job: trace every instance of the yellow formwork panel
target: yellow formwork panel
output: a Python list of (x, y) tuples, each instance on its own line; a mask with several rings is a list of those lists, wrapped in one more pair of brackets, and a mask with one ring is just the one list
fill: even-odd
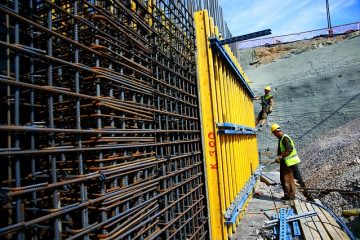
[[(130, 2), (131, 6), (131, 10), (134, 12), (136, 12), (137, 6), (135, 1), (131, 0)], [(136, 22), (132, 22), (132, 27), (135, 29), (137, 29), (137, 23)]]
[(207, 43), (207, 36), (211, 35), (210, 23), (207, 12), (200, 12), (194, 15), (194, 19), (197, 24), (196, 31), (198, 51), (197, 50), (198, 67), (197, 71), (198, 75), (199, 86), (201, 86), (199, 95), (202, 96), (201, 115), (203, 134), (204, 155), (206, 160), (206, 174), (208, 194), (208, 199), (209, 203), (208, 210), (211, 217), (210, 224), (210, 234), (213, 239), (227, 239), (227, 234), (226, 227), (222, 215), (225, 208), (225, 203), (224, 196), (225, 192), (224, 188), (223, 179), (218, 179), (218, 171), (222, 177), (221, 151), (218, 144), (215, 143), (219, 141), (219, 137), (215, 132), (216, 127), (214, 119), (218, 119), (217, 111), (208, 111), (217, 105), (215, 94), (216, 94), (214, 78), (214, 70), (211, 50)]
[[(256, 135), (219, 135), (217, 132), (217, 124), (222, 123), (230, 123), (254, 128), (255, 119), (252, 99), (243, 87), (239, 81), (238, 76), (234, 74), (227, 64), (217, 54), (213, 54), (210, 44), (209, 37), (219, 37), (217, 26), (214, 26), (213, 19), (208, 16), (208, 12), (205, 10), (194, 13), (194, 17), (196, 34), (197, 54), (197, 61), (200, 105), (204, 152), (204, 157), (206, 169), (206, 177), (208, 200), (208, 207), (210, 223), (210, 234), (212, 239), (228, 239), (236, 229), (236, 224), (238, 224), (242, 214), (237, 218), (235, 224), (231, 225), (225, 224), (224, 214), (239, 193), (248, 181), (253, 173), (258, 167), (259, 163), (257, 149)], [(224, 46), (225, 50), (242, 75), (246, 82), (250, 82), (234, 55), (228, 46)], [(250, 196), (245, 205), (246, 206), (250, 198)]]
[(151, 26), (152, 28), (153, 24), (153, 16), (152, 18), (153, 11), (153, 7), (156, 5), (154, 1), (156, 0), (148, 0), (147, 6), (148, 10), (148, 14), (147, 19), (149, 26)]

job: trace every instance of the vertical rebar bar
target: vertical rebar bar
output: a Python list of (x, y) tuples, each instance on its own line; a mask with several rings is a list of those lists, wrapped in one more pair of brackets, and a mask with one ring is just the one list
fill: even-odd
[[(34, 108), (35, 100), (35, 94), (33, 89), (31, 89), (30, 94), (30, 124), (33, 125), (35, 124), (35, 106)], [(32, 179), (33, 183), (36, 183), (36, 157), (32, 155), (31, 162), (31, 171)], [(34, 60), (33, 58), (30, 58), (30, 81), (33, 85), (35, 83), (34, 72), (35, 71)], [(30, 28), (30, 47), (34, 48), (34, 31), (32, 25)], [(31, 150), (35, 151), (36, 150), (35, 145), (35, 137), (33, 133), (31, 133), (30, 140), (30, 145)], [(33, 2), (34, 1), (30, 0), (29, 1), (30, 19), (33, 19), (33, 13), (34, 9)], [(33, 192), (32, 195), (33, 207), (37, 209), (37, 192)], [(34, 232), (35, 232), (39, 231), (38, 230), (37, 225), (34, 226)], [(38, 235), (36, 233), (33, 237), (35, 240), (38, 239)], [(37, 216), (37, 215), (36, 211), (34, 211), (33, 215)]]
[[(11, 93), (11, 89), (10, 85), (7, 85), (7, 91), (6, 95), (7, 99), (6, 103), (7, 109), (7, 125), (9, 126), (12, 124), (11, 119), (11, 99), (10, 97)], [(6, 60), (6, 72), (7, 77), (11, 77), (11, 65), (10, 50), (8, 47), (6, 50), (7, 57)], [(10, 156), (6, 159), (8, 159), (7, 168), (7, 181), (11, 182), (12, 180), (12, 157)], [(6, 42), (10, 44), (10, 22), (9, 15), (6, 15)], [(7, 221), (8, 225), (12, 225), (12, 213), (11, 202), (13, 201), (9, 201), (7, 205), (8, 209), (8, 216)], [(11, 132), (8, 132), (7, 137), (7, 148), (11, 149), (12, 145), (12, 137)]]
[[(76, 103), (76, 125), (77, 129), (81, 129), (81, 107), (80, 98), (77, 98)], [(80, 185), (80, 192), (81, 202), (85, 202), (88, 200), (87, 197), (87, 190), (84, 182), (83, 181)], [(88, 208), (84, 207), (81, 214), (82, 216), (81, 222), (82, 226), (82, 228), (86, 228), (88, 225), (88, 218), (87, 209)], [(80, 74), (78, 68), (75, 72), (75, 91), (76, 93), (80, 93)], [(84, 174), (84, 170), (83, 155), (80, 151), (78, 154), (79, 168), (79, 174), (82, 175)], [(74, 22), (74, 41), (78, 42), (79, 38), (78, 33), (78, 23), (76, 19)], [(79, 51), (78, 47), (75, 46), (75, 50), (74, 63), (77, 64), (79, 63)], [(78, 15), (78, 4), (77, 0), (74, 1), (73, 9), (74, 15)], [(78, 148), (82, 149), (82, 144), (81, 135), (78, 135), (77, 140), (77, 142)], [(84, 240), (88, 240), (89, 236), (86, 234), (84, 238)]]
[[(15, 87), (15, 91), (14, 96), (15, 94), (14, 105), (14, 126), (20, 126), (20, 91), (18, 87)], [(16, 157), (15, 162), (15, 183), (16, 187), (21, 187), (21, 168), (20, 164), (21, 164), (19, 157)], [(19, 222), (23, 221), (24, 217), (22, 206), (22, 201), (20, 197), (16, 199), (16, 221)], [(17, 53), (15, 53), (14, 65), (15, 73), (15, 81), (20, 83), (20, 55)], [(14, 40), (15, 44), (20, 44), (20, 39), (19, 34), (20, 30), (19, 21), (15, 21), (15, 27)], [(15, 143), (15, 148), (20, 148), (20, 142), (19, 133), (14, 133)], [(14, 0), (14, 12), (19, 14), (19, 0)], [(17, 235), (18, 240), (24, 239), (24, 234), (21, 230)]]
[[(21, 5), (18, 15), (9, 14), (7, 32), (15, 28), (15, 24), (24, 20), (24, 31), (18, 30), (24, 36), (14, 50), (6, 49), (8, 61), (12, 62), (16, 54), (24, 67), (15, 75), (15, 68), (8, 66), (7, 75), (27, 84), (32, 84), (28, 91), (20, 92), (19, 86), (8, 87), (7, 96), (10, 116), (7, 123), (14, 126), (16, 121), (15, 112), (18, 116), (17, 126), (27, 128), (25, 133), (8, 133), (8, 148), (18, 151), (50, 151), (41, 155), (30, 154), (23, 156), (24, 160), (9, 168), (7, 188), (12, 188), (11, 183), (22, 182), (26, 176), (32, 184), (43, 184), (43, 178), (49, 179), (49, 184), (59, 184), (58, 188), (44, 191), (34, 190), (29, 196), (21, 195), (15, 198), (21, 200), (21, 205), (15, 205), (14, 213), (25, 210), (27, 215), (22, 215), (24, 221), (46, 218), (43, 211), (37, 210), (40, 206), (44, 209), (58, 209), (85, 203), (90, 205), (78, 209), (70, 210), (65, 214), (49, 218), (24, 230), (27, 235), (31, 231), (40, 238), (51, 237), (56, 239), (80, 236), (85, 239), (102, 234), (110, 239), (122, 224), (121, 218), (125, 212), (131, 211), (146, 201), (154, 201), (160, 209), (151, 213), (145, 212), (138, 221), (150, 221), (139, 229), (140, 238), (146, 239), (149, 235), (158, 234), (159, 238), (170, 237), (181, 239), (194, 238), (195, 227), (185, 218), (191, 218), (196, 212), (192, 202), (199, 200), (200, 196), (177, 201), (190, 192), (195, 185), (202, 183), (194, 178), (198, 172), (197, 161), (190, 159), (198, 144), (199, 133), (192, 132), (198, 128), (197, 102), (194, 32), (192, 13), (201, 7), (203, 1), (172, 1), (164, 0), (154, 1), (149, 5), (150, 13), (144, 8), (146, 1), (133, 1), (133, 5), (106, 1), (77, 1), (63, 2), (46, 0), (41, 2), (30, 1), (28, 6)], [(148, 191), (148, 182), (153, 182), (160, 177), (159, 184), (152, 191)], [(115, 200), (123, 194), (112, 195), (116, 190), (130, 195), (123, 199)], [(135, 230), (123, 237), (129, 239), (137, 234)], [(51, 131), (58, 128), (66, 130), (66, 134)], [(24, 112), (14, 111), (22, 105), (24, 100)], [(98, 196), (113, 196), (97, 202)], [(146, 167), (151, 157), (155, 157), (150, 168)], [(144, 191), (131, 194), (137, 186)], [(41, 122), (45, 122), (47, 131), (42, 130)], [(18, 145), (14, 145), (17, 134), (20, 140)], [(144, 117), (136, 112), (145, 112), (149, 117)], [(66, 90), (70, 92), (83, 95), (67, 95)], [(18, 18), (28, 13), (29, 8), (29, 18)], [(19, 174), (14, 179), (10, 171)], [(119, 218), (119, 222), (112, 224), (113, 219)], [(76, 132), (80, 130), (87, 130), (86, 134)], [(134, 147), (144, 143), (147, 147)], [(130, 167), (139, 164), (141, 169)], [(112, 130), (122, 130), (121, 135)], [(164, 231), (158, 232), (159, 227), (164, 227)], [(39, 85), (45, 85), (39, 93)], [(100, 171), (105, 174), (95, 177)], [(78, 182), (65, 184), (69, 180)], [(10, 45), (11, 32), (7, 41)], [(82, 96), (91, 96), (91, 100)], [(125, 173), (123, 167), (129, 168)], [(164, 208), (164, 213), (158, 214)]]
[[(49, 93), (48, 100), (48, 115), (49, 113), (48, 121), (49, 121), (48, 125), (50, 128), (54, 128), (54, 102), (53, 95)], [(49, 159), (51, 175), (51, 183), (57, 183), (56, 162), (56, 158), (53, 154), (49, 154)], [(56, 218), (54, 221), (54, 239), (61, 239), (61, 218)], [(60, 204), (59, 194), (56, 188), (53, 192), (53, 208), (56, 209), (61, 207)], [(48, 85), (53, 87), (53, 65), (50, 63), (48, 67)], [(53, 57), (53, 43), (51, 35), (47, 42), (47, 52), (48, 56)], [(53, 16), (52, 13), (52, 8), (49, 8), (48, 11), (47, 28), (51, 31), (53, 27), (52, 20)], [(55, 146), (55, 138), (54, 133), (50, 133), (50, 146), (53, 147)]]

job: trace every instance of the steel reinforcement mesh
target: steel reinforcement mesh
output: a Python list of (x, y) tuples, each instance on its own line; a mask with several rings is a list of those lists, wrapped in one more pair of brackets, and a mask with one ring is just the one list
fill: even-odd
[(208, 229), (201, 145), (195, 57), (195, 38), (192, 15), (181, 1), (164, 0), (148, 1), (134, 0), (86, 1), (32, 0), (26, 1), (3, 1), (0, 5), (0, 121), (1, 193), (0, 238), (17, 239), (200, 239), (208, 238)]

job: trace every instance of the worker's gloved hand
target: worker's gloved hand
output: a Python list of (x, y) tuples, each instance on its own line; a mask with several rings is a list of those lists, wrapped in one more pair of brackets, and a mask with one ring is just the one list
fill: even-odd
[(275, 159), (276, 164), (277, 163), (281, 163), (280, 162), (282, 158), (281, 156), (277, 156)]
[(270, 113), (272, 113), (272, 107), (270, 107), (269, 112)]

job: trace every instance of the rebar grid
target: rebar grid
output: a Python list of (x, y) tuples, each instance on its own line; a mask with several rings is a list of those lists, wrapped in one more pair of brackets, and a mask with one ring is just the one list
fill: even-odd
[(0, 70), (1, 114), (0, 118), (1, 196), (3, 207), (1, 211), (0, 234), (4, 238), (34, 239), (202, 239), (207, 237), (208, 231), (199, 123), (195, 54), (195, 41), (192, 14), (193, 9), (179, 1), (158, 0), (154, 1), (127, 0), (97, 1), (75, 0), (61, 1), (43, 0), (39, 1), (10, 1), (0, 5)]

